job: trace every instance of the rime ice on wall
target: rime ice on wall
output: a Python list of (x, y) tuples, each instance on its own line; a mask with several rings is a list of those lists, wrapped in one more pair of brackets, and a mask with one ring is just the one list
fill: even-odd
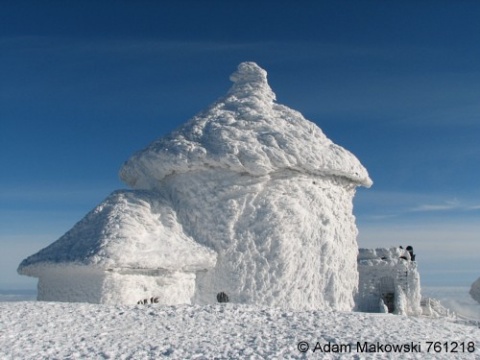
[(480, 303), (480, 278), (478, 278), (472, 285), (469, 293), (473, 299)]
[[(225, 292), (232, 302), (257, 304), (297, 309), (328, 309), (351, 310), (358, 283), (356, 229), (352, 208), (352, 200), (357, 186), (371, 186), (371, 181), (367, 172), (354, 155), (329, 140), (315, 124), (307, 120), (298, 112), (275, 102), (275, 95), (267, 83), (266, 72), (254, 63), (241, 63), (230, 79), (235, 83), (226, 95), (171, 134), (155, 141), (145, 149), (133, 155), (123, 166), (120, 172), (121, 179), (135, 189), (146, 190), (143, 196), (161, 199), (150, 211), (161, 218), (160, 223), (164, 225), (164, 209), (175, 218), (174, 225), (155, 230), (160, 239), (158, 243), (170, 244), (172, 248), (161, 264), (149, 259), (162, 271), (167, 265), (166, 258), (171, 256), (184, 273), (191, 255), (181, 244), (189, 243), (191, 251), (196, 251), (193, 243), (201, 250), (195, 259), (204, 269), (195, 273), (193, 302), (202, 304), (216, 302), (216, 293)], [(135, 257), (137, 249), (127, 246), (128, 251), (122, 250), (128, 237), (113, 237), (106, 231), (112, 250), (97, 263), (124, 263)], [(33, 260), (21, 265), (20, 271), (26, 273), (24, 266), (33, 266), (42, 261), (67, 263), (72, 260), (64, 256), (50, 258), (47, 250)], [(105, 223), (98, 222), (99, 228), (72, 235), (73, 241), (91, 243), (90, 234), (105, 233)], [(133, 212), (124, 216), (118, 225), (120, 229), (136, 223), (138, 218)], [(143, 247), (155, 239), (146, 235), (156, 226), (152, 225), (138, 236)], [(109, 287), (114, 292), (125, 291), (130, 280), (122, 277), (127, 285)], [(83, 261), (85, 254), (76, 259), (93, 268), (98, 260)], [(216, 265), (208, 268), (212, 262), (216, 253)], [(168, 236), (160, 235), (164, 230), (171, 231)], [(122, 273), (112, 264), (115, 273)], [(157, 251), (151, 256), (160, 256)]]
[(379, 248), (377, 249), (360, 249), (358, 257), (359, 285), (359, 289), (356, 298), (356, 310), (366, 312), (385, 312), (385, 306), (389, 312), (398, 314), (415, 315), (419, 315), (423, 312), (421, 308), (420, 277), (417, 269), (416, 262), (410, 260), (410, 254), (406, 251), (400, 248)]

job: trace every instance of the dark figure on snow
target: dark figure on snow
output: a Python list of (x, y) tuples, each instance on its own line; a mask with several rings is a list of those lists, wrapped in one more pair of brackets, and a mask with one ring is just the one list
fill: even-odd
[(415, 259), (416, 255), (413, 252), (413, 247), (409, 245), (410, 246), (407, 246), (406, 250), (410, 253), (410, 257), (411, 261), (415, 261)]

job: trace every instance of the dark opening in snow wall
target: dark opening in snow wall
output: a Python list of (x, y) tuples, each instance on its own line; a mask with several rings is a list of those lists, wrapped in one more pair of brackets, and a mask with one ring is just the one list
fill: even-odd
[(266, 71), (253, 62), (245, 62), (240, 64), (230, 78), (234, 83), (226, 95), (198, 114), (174, 132), (151, 143), (147, 148), (133, 155), (121, 168), (120, 177), (128, 185), (137, 189), (155, 189), (159, 182), (169, 175), (192, 171), (216, 168), (258, 176), (262, 176), (286, 169), (321, 177), (332, 176), (345, 178), (356, 185), (371, 186), (372, 182), (366, 170), (354, 155), (326, 137), (318, 126), (304, 118), (301, 113), (275, 102), (276, 96), (268, 84)]

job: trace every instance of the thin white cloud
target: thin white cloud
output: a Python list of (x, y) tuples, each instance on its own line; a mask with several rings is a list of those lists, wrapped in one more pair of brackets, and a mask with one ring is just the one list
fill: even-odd
[(420, 205), (416, 207), (409, 210), (413, 212), (420, 212), (437, 211), (450, 210), (456, 208), (455, 206), (449, 205)]
[(409, 210), (409, 211), (414, 212), (421, 212), (442, 211), (460, 209), (464, 208), (457, 199), (453, 200), (444, 202), (446, 203), (440, 204), (425, 204), (419, 205)]
[(377, 191), (373, 189), (362, 191), (358, 191), (355, 201), (355, 213), (360, 219), (370, 221), (379, 221), (397, 218), (413, 214), (443, 213), (447, 214), (454, 213), (465, 213), (480, 210), (480, 205), (478, 205), (478, 194), (473, 195), (471, 199), (461, 198), (444, 194), (426, 194), (406, 192)]
[(454, 201), (446, 202), (443, 204), (427, 204), (419, 205), (409, 210), (411, 212), (428, 212), (449, 211), (456, 211), (463, 212), (480, 210), (480, 205), (473, 205), (462, 203), (457, 200)]

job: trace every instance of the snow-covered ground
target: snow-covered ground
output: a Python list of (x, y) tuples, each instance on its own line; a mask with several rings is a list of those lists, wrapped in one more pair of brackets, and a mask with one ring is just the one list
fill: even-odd
[[(23, 301), (19, 302), (0, 302), (0, 359), (154, 359), (162, 358), (179, 359), (260, 359), (264, 358), (371, 359), (394, 358), (411, 359), (418, 358), (471, 359), (480, 358), (480, 331), (478, 327), (454, 323), (451, 319), (436, 319), (380, 314), (328, 311), (293, 311), (239, 304), (163, 306), (157, 304), (136, 306)], [(374, 346), (378, 351), (374, 353), (364, 352), (366, 346)], [(400, 346), (400, 352), (393, 352), (393, 346)], [(328, 347), (341, 353), (328, 352)]]

